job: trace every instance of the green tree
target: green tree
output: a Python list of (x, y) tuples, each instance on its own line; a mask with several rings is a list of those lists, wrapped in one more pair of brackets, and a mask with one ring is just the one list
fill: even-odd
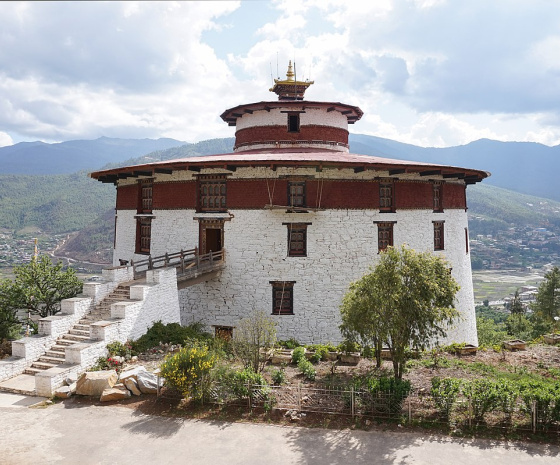
[(13, 305), (15, 301), (14, 296), (14, 289), (11, 280), (3, 280), (0, 284), (0, 340), (13, 338), (17, 333), (20, 323), (17, 317), (17, 307)]
[(544, 280), (539, 286), (535, 301), (532, 307), (536, 317), (543, 320), (548, 323), (553, 324), (554, 322), (554, 317), (560, 316), (560, 269), (554, 266), (553, 270), (545, 274)]
[(43, 255), (27, 264), (21, 265), (14, 268), (15, 277), (12, 291), (13, 307), (27, 310), (31, 313), (44, 317), (56, 314), (60, 311), (60, 302), (64, 299), (74, 297), (82, 291), (82, 283), (71, 268), (64, 270), (62, 262), (54, 264), (48, 256)]
[(525, 309), (523, 305), (519, 296), (519, 292), (518, 288), (515, 292), (514, 297), (509, 306), (510, 313), (513, 315), (524, 315), (525, 313)]
[(273, 347), (276, 342), (276, 322), (263, 311), (256, 311), (250, 317), (242, 319), (234, 330), (234, 335), (232, 345), (234, 353), (242, 362), (245, 368), (251, 368), (256, 373), (261, 372), (264, 368), (267, 358), (266, 353)]
[(438, 337), (446, 337), (446, 328), (459, 315), (453, 304), (459, 286), (451, 275), (449, 266), (443, 258), (427, 252), (420, 253), (403, 246), (399, 249), (389, 248), (382, 253), (378, 265), (362, 278), (352, 285), (341, 306), (342, 330), (348, 334), (387, 344), (392, 356), (395, 377), (401, 380), (409, 347), (423, 349), (430, 344), (437, 343)]

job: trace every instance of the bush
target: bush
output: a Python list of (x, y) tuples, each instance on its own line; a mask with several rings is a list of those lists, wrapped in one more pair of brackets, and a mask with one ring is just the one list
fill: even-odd
[(293, 338), (289, 338), (291, 339), (277, 341), (277, 345), (282, 348), (290, 350), (294, 349), (302, 345), (295, 339)]
[(528, 382), (521, 382), (519, 385), (520, 395), (525, 407), (525, 411), (529, 413), (532, 411), (533, 402), (535, 402), (537, 410), (537, 416), (544, 430), (549, 428), (554, 421), (560, 421), (560, 386), (548, 384), (541, 381), (530, 381)]
[(157, 346), (161, 343), (185, 345), (185, 341), (191, 339), (209, 342), (212, 338), (211, 334), (203, 331), (204, 325), (198, 321), (187, 326), (182, 326), (178, 323), (170, 323), (165, 325), (160, 321), (154, 323), (152, 327), (142, 336), (137, 340), (132, 342), (132, 350), (137, 353), (141, 353), (145, 352), (149, 349)]
[(269, 390), (264, 388), (267, 386), (266, 381), (262, 375), (262, 374), (254, 372), (251, 368), (244, 368), (246, 369), (235, 371), (231, 371), (226, 375), (222, 381), (234, 396), (240, 399), (251, 397), (253, 399), (258, 394)]
[(316, 372), (311, 362), (309, 361), (304, 357), (299, 360), (297, 364), (300, 371), (304, 376), (307, 380), (314, 381), (316, 377)]
[(473, 418), (477, 422), (482, 422), (485, 414), (497, 409), (501, 405), (503, 394), (503, 386), (500, 382), (484, 379), (474, 379), (463, 382), (462, 393), (470, 400)]
[(434, 377), (431, 381), (432, 387), (430, 393), (438, 410), (446, 420), (449, 420), (453, 408), (461, 389), (462, 380), (454, 378), (446, 378), (442, 379), (438, 377)]
[(276, 344), (276, 321), (263, 311), (256, 311), (250, 317), (242, 319), (238, 324), (234, 333), (234, 337), (232, 342), (235, 355), (241, 360), (245, 368), (251, 368), (255, 372), (261, 372), (264, 368), (267, 358), (266, 353)]
[(285, 383), (286, 379), (286, 375), (284, 370), (282, 369), (276, 369), (271, 373), (271, 377), (274, 384), (274, 385), (279, 386)]
[(399, 379), (394, 377), (387, 377), (383, 376), (378, 378), (374, 377), (367, 378), (365, 381), (365, 387), (372, 397), (372, 409), (380, 411), (387, 410), (391, 414), (399, 414), (402, 410), (402, 406), (404, 401), (409, 394), (411, 389), (411, 381)]
[(89, 371), (97, 371), (112, 370), (116, 370), (118, 374), (121, 372), (123, 367), (123, 363), (118, 361), (111, 357), (99, 357), (96, 362), (94, 366), (89, 369)]
[(300, 360), (304, 360), (305, 358), (305, 354), (306, 350), (305, 348), (300, 346), (293, 349), (292, 356), (292, 363), (297, 364), (295, 365), (299, 364)]
[(118, 341), (107, 344), (107, 349), (110, 356), (118, 356), (123, 357), (127, 360), (131, 358), (132, 354), (132, 344), (129, 340), (124, 344)]
[(188, 346), (182, 348), (179, 352), (167, 356), (161, 365), (161, 374), (169, 385), (180, 391), (186, 397), (191, 397), (195, 400), (204, 400), (209, 390), (209, 380), (208, 376), (217, 359), (216, 355), (210, 351), (208, 347), (205, 343), (198, 341), (191, 341)]

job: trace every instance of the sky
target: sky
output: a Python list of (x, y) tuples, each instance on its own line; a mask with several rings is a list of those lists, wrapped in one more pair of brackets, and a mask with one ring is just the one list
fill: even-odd
[(305, 94), (308, 100), (340, 102), (361, 107), (364, 117), (348, 129), (354, 133), (372, 135), (426, 147), (458, 146), (483, 138), (505, 141), (533, 141), (551, 146), (560, 144), (560, 2), (553, 0), (275, 0), (259, 1), (105, 2), (0, 2), (0, 146), (39, 140), (49, 143), (102, 137), (129, 138), (172, 138), (188, 142), (234, 136), (235, 130), (218, 117), (224, 110), (240, 104), (277, 99), (269, 90), (273, 78), (284, 78), (289, 60), (295, 61), (298, 80), (308, 79), (316, 81)]

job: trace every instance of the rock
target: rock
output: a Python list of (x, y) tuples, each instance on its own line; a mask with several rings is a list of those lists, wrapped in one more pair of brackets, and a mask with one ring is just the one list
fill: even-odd
[(112, 358), (112, 359), (121, 364), (125, 362), (125, 357), (119, 356), (115, 356), (113, 357)]
[(132, 356), (131, 359), (132, 362), (135, 362), (139, 360), (139, 357), (137, 356)]
[(370, 426), (371, 425), (371, 421), (368, 419), (366, 419), (365, 424), (366, 426)]
[(65, 384), (68, 386), (72, 385), (72, 384), (77, 382), (78, 378), (78, 375), (74, 373), (70, 374), (65, 378)]
[(77, 389), (77, 382), (74, 382), (68, 386), (72, 394), (75, 394)]
[(105, 402), (125, 399), (132, 396), (130, 392), (124, 385), (116, 385), (116, 386), (103, 390), (100, 399), (101, 402)]
[(118, 376), (115, 370), (104, 370), (106, 371), (88, 372), (84, 373), (78, 380), (76, 386), (76, 394), (88, 396), (100, 396), (105, 389), (112, 388), (117, 382)]
[(69, 386), (61, 386), (54, 391), (54, 396), (58, 398), (62, 398), (62, 399), (71, 397), (72, 393), (73, 394)]
[(141, 395), (141, 391), (139, 389), (136, 380), (132, 377), (128, 377), (130, 378), (127, 378), (123, 381), (124, 385), (132, 394), (136, 396), (140, 396)]
[(158, 380), (157, 376), (152, 373), (146, 371), (142, 371), (137, 374), (136, 380), (138, 384), (138, 387), (141, 392), (145, 394), (157, 394), (157, 390), (158, 386), (157, 382)]
[(123, 381), (124, 379), (131, 378), (137, 380), (137, 377), (138, 373), (143, 372), (147, 372), (146, 368), (145, 367), (141, 365), (125, 371), (120, 374), (120, 381)]

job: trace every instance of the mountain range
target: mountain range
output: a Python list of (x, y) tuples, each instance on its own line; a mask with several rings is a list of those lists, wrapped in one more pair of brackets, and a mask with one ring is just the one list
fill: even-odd
[[(457, 166), (488, 171), (492, 174), (484, 183), (526, 194), (560, 201), (560, 191), (557, 187), (556, 173), (560, 170), (560, 145), (552, 147), (530, 142), (503, 142), (485, 139), (478, 140), (465, 145), (443, 148), (426, 148), (369, 135), (351, 134), (349, 140), (352, 153)], [(215, 139), (194, 144), (171, 139), (114, 139), (102, 137), (95, 140), (79, 140), (50, 144), (40, 142), (22, 143), (0, 148), (0, 174), (24, 174), (33, 175), (68, 174), (83, 170), (93, 170), (120, 165), (201, 155), (232, 152), (234, 138)]]

